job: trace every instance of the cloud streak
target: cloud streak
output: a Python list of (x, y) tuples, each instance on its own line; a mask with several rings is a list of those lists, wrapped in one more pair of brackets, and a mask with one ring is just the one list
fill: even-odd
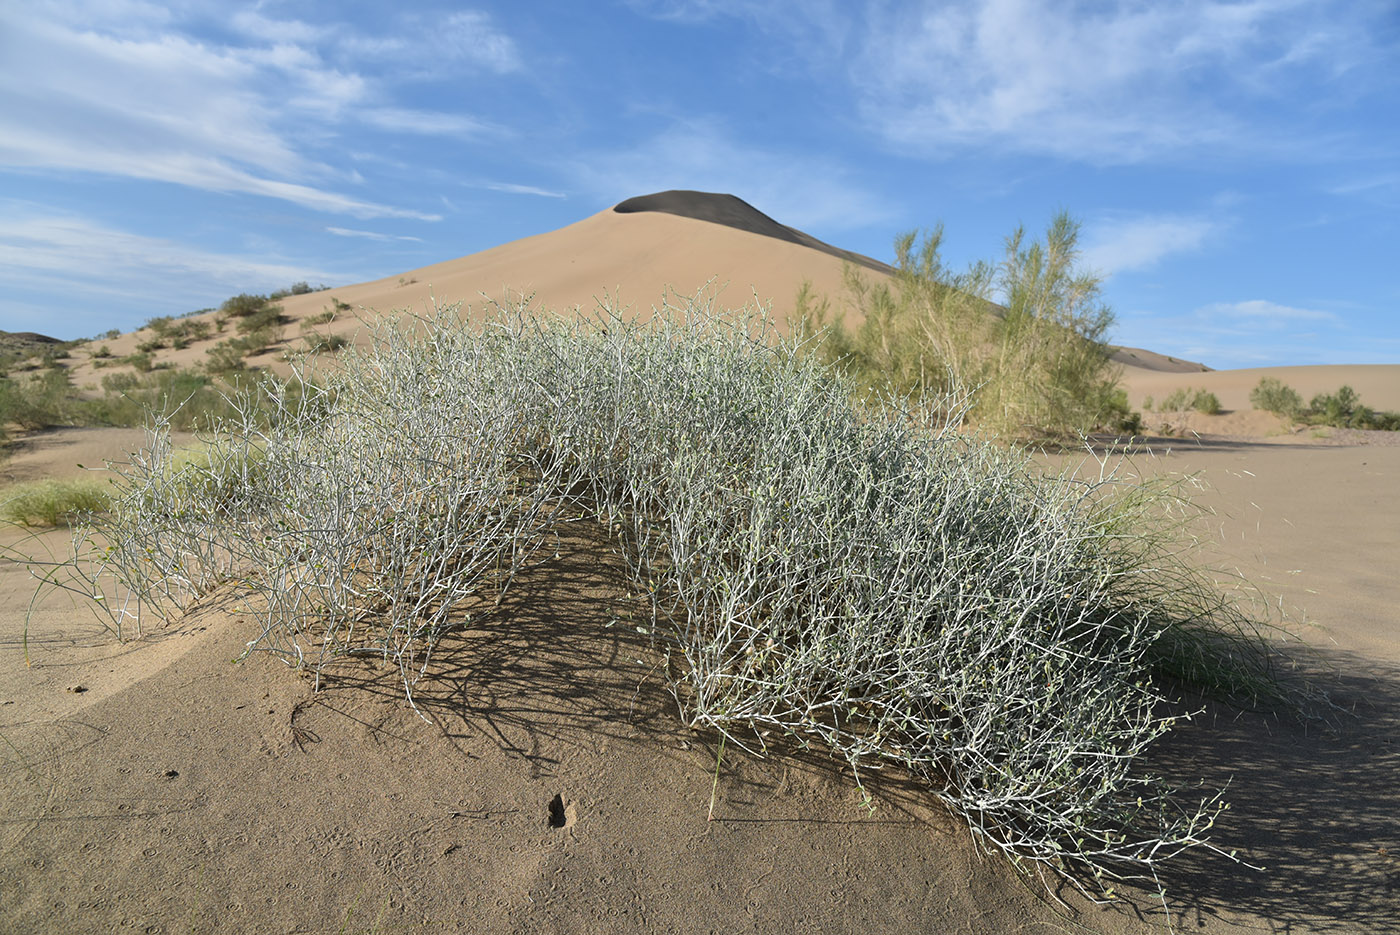
[(568, 194), (537, 187), (520, 184), (495, 182), (482, 184), (480, 187), (492, 191), (513, 194), (518, 194), (560, 199), (566, 198)]
[(376, 232), (330, 226), (325, 228), (325, 231), (334, 235), (343, 237), (367, 239), (384, 242), (391, 241), (423, 242), (422, 238), (402, 235), (390, 235)]
[(1082, 255), (1085, 266), (1107, 276), (1122, 272), (1148, 269), (1169, 255), (1198, 251), (1220, 228), (1219, 222), (1203, 217), (1166, 215), (1113, 220), (1093, 226)]
[(1199, 319), (1206, 320), (1232, 320), (1253, 327), (1261, 326), (1276, 328), (1286, 327), (1289, 322), (1340, 322), (1338, 316), (1332, 312), (1288, 306), (1260, 299), (1228, 303), (1216, 303), (1205, 306), (1196, 312)]
[(1400, 349), (1400, 341), (1362, 335), (1343, 316), (1328, 310), (1287, 305), (1264, 299), (1209, 303), (1177, 314), (1129, 313), (1120, 316), (1120, 324), (1130, 335), (1121, 339), (1128, 343), (1201, 361), (1213, 367), (1224, 368), (1295, 364), (1350, 363), (1384, 359), (1384, 355)]
[[(303, 264), (267, 261), (258, 257), (203, 251), (168, 239), (150, 237), (105, 226), (80, 216), (38, 214), (14, 205), (0, 209), (0, 273), (12, 291), (63, 295), (70, 303), (75, 295), (99, 296), (104, 301), (89, 312), (67, 313), (63, 325), (81, 329), (89, 318), (94, 328), (109, 315), (104, 305), (120, 299), (136, 300), (152, 314), (179, 313), (212, 301), (222, 292), (265, 291), (299, 281), (338, 282), (357, 281), (361, 275)], [(37, 319), (28, 325), (40, 331), (54, 326), (51, 310), (47, 320)]]

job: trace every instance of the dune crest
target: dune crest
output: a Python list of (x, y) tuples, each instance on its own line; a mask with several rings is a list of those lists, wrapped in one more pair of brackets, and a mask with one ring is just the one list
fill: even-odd
[(627, 199), (613, 207), (613, 211), (620, 214), (659, 212), (709, 222), (807, 247), (884, 274), (893, 274), (894, 267), (864, 255), (836, 247), (795, 228), (780, 223), (732, 194), (703, 192), (687, 190), (671, 190)]

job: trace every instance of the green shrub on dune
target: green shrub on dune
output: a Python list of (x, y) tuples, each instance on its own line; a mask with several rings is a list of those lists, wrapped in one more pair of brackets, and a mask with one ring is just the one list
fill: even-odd
[(872, 283), (852, 266), (845, 271), (849, 305), (861, 322), (848, 329), (843, 311), (832, 315), (830, 299), (814, 297), (806, 287), (799, 295), (797, 313), (802, 333), (816, 339), (823, 359), (838, 365), (867, 387), (934, 399), (956, 387), (978, 387), (968, 416), (976, 425), (1012, 439), (1067, 438), (1099, 428), (1119, 429), (1133, 421), (1105, 340), (1114, 316), (1101, 300), (1100, 279), (1078, 269), (1078, 225), (1065, 213), (1054, 218), (1043, 240), (1028, 242), (1023, 228), (1009, 236), (1000, 264), (977, 263), (961, 274), (944, 267), (940, 255), (943, 230), (937, 227), (920, 241), (913, 232), (896, 239), (896, 268), (892, 284)]
[(1302, 399), (1296, 391), (1276, 378), (1264, 377), (1250, 393), (1250, 403), (1256, 409), (1268, 411), (1289, 418), (1297, 416), (1303, 409)]

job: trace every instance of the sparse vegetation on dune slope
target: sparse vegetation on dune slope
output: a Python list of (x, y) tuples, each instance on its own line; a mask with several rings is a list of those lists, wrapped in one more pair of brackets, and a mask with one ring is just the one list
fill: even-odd
[(1224, 693), (1266, 685), (1266, 652), (1250, 622), (1178, 553), (1161, 509), (1177, 501), (1109, 478), (1042, 477), (1020, 454), (926, 423), (901, 405), (856, 405), (852, 383), (790, 343), (779, 343), (759, 316), (718, 314), (686, 302), (637, 325), (606, 309), (592, 322), (510, 311), (472, 327), (452, 313), (383, 332), (374, 347), (346, 352), (329, 384), (289, 398), (270, 388), (276, 414), (268, 425), (252, 403), (222, 425), (203, 454), (175, 463), (163, 426), (117, 482), (112, 510), (77, 535), (93, 563), (74, 587), (91, 596), (109, 579), (132, 600), (100, 602), (119, 631), (134, 614), (133, 599), (174, 614), (217, 586), (240, 590), (255, 621), (250, 645), (315, 674), (345, 655), (370, 654), (396, 664), (410, 699), (442, 635), (465, 626), (511, 625), (490, 615), (522, 566), (549, 560), (558, 523), (591, 522), (610, 532), (631, 573), (627, 587), (651, 609), (650, 623), (684, 718), (759, 751), (772, 733), (827, 747), (860, 774), (897, 763), (962, 817), (979, 840), (1027, 867), (1051, 867), (1092, 888), (1118, 878), (1154, 880), (1158, 864), (1181, 849), (1203, 845), (1219, 803), (1178, 798), (1160, 779), (1140, 774), (1138, 756), (1174, 725), (1158, 703), (1179, 677)]

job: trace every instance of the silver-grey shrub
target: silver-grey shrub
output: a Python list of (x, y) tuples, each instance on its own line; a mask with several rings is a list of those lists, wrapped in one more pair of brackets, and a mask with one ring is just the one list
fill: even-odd
[(1141, 773), (1139, 756), (1174, 723), (1162, 713), (1162, 671), (1207, 682), (1219, 675), (1218, 648), (1253, 645), (1217, 629), (1245, 622), (1170, 546), (1155, 516), (1158, 498), (1099, 473), (1087, 480), (1044, 476), (1023, 456), (949, 427), (957, 399), (936, 404), (937, 424), (898, 404), (853, 404), (851, 383), (775, 336), (764, 317), (681, 302), (638, 324), (607, 308), (585, 321), (504, 309), (475, 327), (450, 310), (384, 330), (372, 347), (343, 354), (320, 388), (299, 393), (264, 430), (253, 419), (225, 424), (205, 453), (176, 466), (160, 440), (126, 472), (113, 510), (95, 532), (114, 545), (103, 570), (145, 602), (179, 609), (228, 581), (256, 619), (248, 644), (315, 671), (344, 654), (373, 653), (398, 665), (410, 696), (440, 636), (467, 623), (480, 627), (524, 564), (548, 559), (551, 530), (569, 520), (606, 527), (629, 568), (628, 588), (649, 600), (657, 641), (685, 720), (762, 751), (776, 735), (832, 750), (862, 776), (886, 766), (908, 771), (966, 821), (978, 840), (1023, 864), (1073, 873), (1080, 882), (1154, 878), (1160, 860), (1203, 841), (1219, 806), (1215, 799), (1182, 801), (1160, 779)]

